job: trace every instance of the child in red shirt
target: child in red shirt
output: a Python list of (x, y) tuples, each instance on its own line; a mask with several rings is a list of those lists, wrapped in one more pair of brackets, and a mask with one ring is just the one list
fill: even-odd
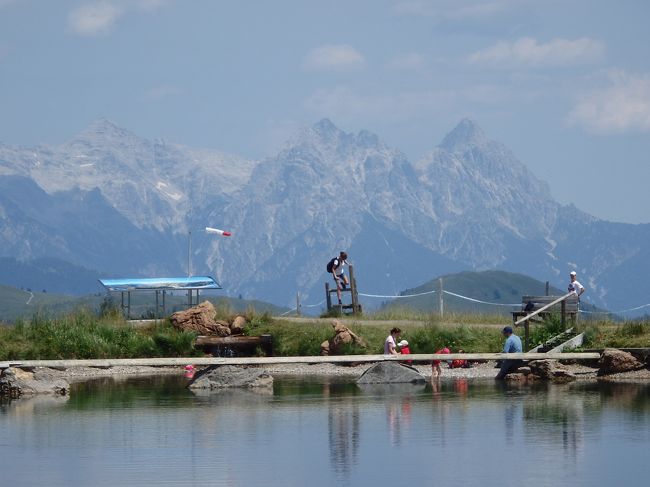
[[(411, 353), (410, 351), (408, 342), (406, 340), (402, 340), (396, 345), (401, 348), (399, 353), (402, 354), (406, 355)], [(406, 360), (406, 363), (412, 363), (412, 360)]]
[[(440, 360), (433, 360), (432, 363), (432, 377), (440, 377), (441, 375)], [(435, 352), (437, 354), (449, 354), (451, 353), (448, 347), (447, 348), (446, 346), (441, 349)]]

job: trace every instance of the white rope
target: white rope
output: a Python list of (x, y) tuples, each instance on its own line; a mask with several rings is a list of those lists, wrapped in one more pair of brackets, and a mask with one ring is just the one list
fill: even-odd
[[(301, 308), (304, 307), (308, 307), (306, 308), (313, 307), (317, 307), (322, 305), (325, 301), (326, 300), (322, 300), (322, 301), (316, 304), (304, 304), (306, 305), (301, 304)], [(284, 316), (292, 312), (297, 311), (297, 307), (295, 307), (282, 314), (279, 316)]]
[(650, 303), (632, 308), (616, 311), (593, 311), (579, 310), (580, 313), (593, 314), (622, 314), (627, 312), (639, 310), (648, 307), (650, 307)]
[(408, 295), (376, 295), (372, 294), (358, 293), (358, 295), (366, 297), (379, 298), (391, 298), (393, 299), (406, 298), (425, 295), (435, 293), (436, 291), (434, 290), (432, 291), (426, 292)]
[(463, 299), (473, 302), (490, 305), (501, 306), (510, 306), (508, 307), (517, 306), (521, 306), (521, 303), (514, 304), (500, 303), (496, 303), (484, 301), (472, 298), (458, 294), (445, 290), (443, 290), (443, 293), (457, 297)]

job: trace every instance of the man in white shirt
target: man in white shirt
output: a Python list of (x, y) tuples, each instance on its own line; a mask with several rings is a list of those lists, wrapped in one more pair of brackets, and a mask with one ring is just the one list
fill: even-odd
[(577, 275), (576, 271), (570, 271), (570, 282), (568, 286), (568, 291), (576, 294), (579, 300), (581, 295), (585, 292), (585, 289), (577, 279)]

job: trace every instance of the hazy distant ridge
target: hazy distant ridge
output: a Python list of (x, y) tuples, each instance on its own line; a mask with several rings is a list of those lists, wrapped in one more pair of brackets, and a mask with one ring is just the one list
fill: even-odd
[[(59, 258), (106, 275), (181, 275), (186, 271), (187, 231), (193, 229), (193, 265), (196, 273), (216, 273), (229, 293), (289, 304), (298, 289), (309, 303), (323, 299), (324, 264), (337, 250), (348, 249), (357, 270), (360, 288), (366, 291), (392, 294), (445, 273), (493, 268), (522, 273), (564, 288), (568, 270), (577, 267), (594, 303), (611, 308), (640, 304), (649, 295), (650, 285), (641, 278), (649, 265), (650, 225), (634, 225), (605, 222), (553, 200), (547, 184), (536, 178), (505, 146), (489, 139), (477, 124), (466, 118), (440, 144), (414, 162), (367, 131), (350, 135), (325, 119), (299, 132), (280, 152), (259, 161), (143, 139), (105, 120), (97, 121), (68, 143), (54, 147), (25, 148), (0, 145), (0, 241), (3, 256), (27, 260), (42, 257)], [(209, 238), (198, 231), (207, 224), (233, 230), (232, 239)]]

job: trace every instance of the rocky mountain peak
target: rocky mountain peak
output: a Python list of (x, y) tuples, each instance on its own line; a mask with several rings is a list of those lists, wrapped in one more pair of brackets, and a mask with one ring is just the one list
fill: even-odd
[(132, 145), (141, 143), (145, 141), (133, 133), (119, 126), (106, 118), (103, 118), (92, 121), (89, 125), (73, 138), (71, 144), (80, 143), (87, 143), (95, 146), (118, 145)]
[(440, 147), (450, 152), (459, 152), (464, 150), (468, 147), (480, 145), (487, 141), (485, 134), (478, 124), (467, 117), (459, 122), (457, 126), (445, 137), (440, 145)]
[(325, 137), (337, 134), (340, 132), (340, 129), (333, 124), (328, 118), (323, 118), (312, 126), (312, 129), (318, 134)]

